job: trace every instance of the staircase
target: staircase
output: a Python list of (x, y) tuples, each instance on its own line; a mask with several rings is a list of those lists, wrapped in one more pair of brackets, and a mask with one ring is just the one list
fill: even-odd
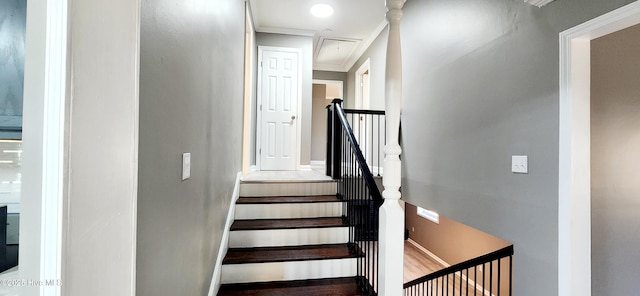
[(343, 204), (336, 196), (337, 190), (336, 183), (331, 180), (315, 180), (313, 181), (243, 181), (240, 186), (240, 197), (236, 202), (235, 220), (230, 229), (229, 240), (229, 249), (222, 263), (221, 286), (217, 295), (366, 295), (360, 292), (356, 279), (357, 259), (363, 255), (359, 248), (349, 248), (349, 229), (342, 219)]

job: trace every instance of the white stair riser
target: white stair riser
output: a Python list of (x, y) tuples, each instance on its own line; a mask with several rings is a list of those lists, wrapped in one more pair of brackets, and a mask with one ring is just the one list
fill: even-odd
[(280, 183), (242, 183), (240, 187), (240, 196), (288, 196), (327, 195), (335, 195), (337, 191), (337, 186), (335, 182), (295, 182), (291, 183), (284, 182)]
[(329, 228), (314, 228), (292, 229), (262, 230), (245, 230), (231, 231), (229, 238), (229, 247), (233, 248), (256, 247), (291, 246), (302, 245), (325, 244), (331, 244), (348, 243), (348, 227), (331, 227)]
[(290, 218), (306, 218), (329, 217), (342, 216), (342, 204), (339, 202), (329, 202), (327, 203), (298, 203), (276, 204), (240, 204), (236, 205), (235, 219), (267, 219)]
[(260, 282), (290, 280), (316, 279), (323, 278), (349, 277), (356, 275), (356, 265), (357, 260), (353, 258), (345, 259), (316, 260), (302, 261), (273, 262), (265, 263), (235, 264), (223, 264), (222, 269), (221, 281), (223, 284), (230, 283), (237, 283)]

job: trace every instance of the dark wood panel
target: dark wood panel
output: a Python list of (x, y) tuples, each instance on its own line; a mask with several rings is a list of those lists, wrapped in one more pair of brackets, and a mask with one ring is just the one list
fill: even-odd
[(288, 196), (254, 197), (240, 197), (237, 202), (237, 204), (259, 204), (282, 203), (307, 203), (330, 202), (336, 202), (341, 201), (334, 195), (321, 195), (319, 196)]
[(289, 219), (267, 219), (245, 220), (235, 220), (230, 229), (231, 230), (256, 230), (279, 229), (315, 228), (338, 227), (344, 227), (349, 226), (344, 223), (342, 217), (327, 217), (323, 218), (311, 218)]
[(297, 261), (331, 259), (352, 258), (362, 256), (362, 254), (350, 251), (348, 244), (329, 244), (325, 245), (316, 245), (298, 246), (276, 247), (244, 248), (230, 248), (227, 253), (222, 264), (232, 264), (253, 263), (272, 262)]
[(312, 280), (290, 281), (259, 283), (237, 284), (228, 284), (222, 285), (218, 293), (219, 296), (267, 296), (278, 296), (282, 295), (293, 296), (318, 296), (341, 295), (349, 296), (352, 295), (366, 295), (360, 292), (355, 278), (350, 277), (348, 278), (340, 278)]

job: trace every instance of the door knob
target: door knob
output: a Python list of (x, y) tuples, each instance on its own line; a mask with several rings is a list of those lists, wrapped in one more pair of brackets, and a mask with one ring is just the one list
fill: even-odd
[(294, 116), (293, 114), (291, 117), (291, 120), (295, 120), (296, 118), (295, 114)]

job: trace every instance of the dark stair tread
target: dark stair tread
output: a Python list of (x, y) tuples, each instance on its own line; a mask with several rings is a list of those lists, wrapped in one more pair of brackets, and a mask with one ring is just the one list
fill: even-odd
[(363, 256), (361, 251), (351, 251), (348, 244), (325, 244), (323, 245), (289, 246), (277, 247), (240, 248), (230, 248), (223, 260), (223, 264), (232, 264), (255, 263), (273, 262), (298, 261), (332, 259), (354, 258)]
[(317, 196), (277, 196), (255, 197), (240, 197), (237, 202), (237, 204), (260, 204), (283, 203), (309, 203), (332, 202), (339, 202), (340, 200), (334, 195), (319, 195)]
[(318, 296), (341, 295), (349, 296), (366, 295), (359, 288), (355, 277), (348, 277), (344, 278), (334, 278), (307, 280), (287, 281), (237, 284), (225, 284), (221, 286), (217, 295), (222, 296), (234, 296), (238, 295), (259, 296)]
[(245, 220), (235, 220), (230, 229), (231, 231), (238, 230), (259, 230), (282, 229), (314, 228), (339, 227), (343, 227), (348, 226), (341, 217), (325, 217), (321, 218), (309, 218), (287, 219), (267, 219)]

